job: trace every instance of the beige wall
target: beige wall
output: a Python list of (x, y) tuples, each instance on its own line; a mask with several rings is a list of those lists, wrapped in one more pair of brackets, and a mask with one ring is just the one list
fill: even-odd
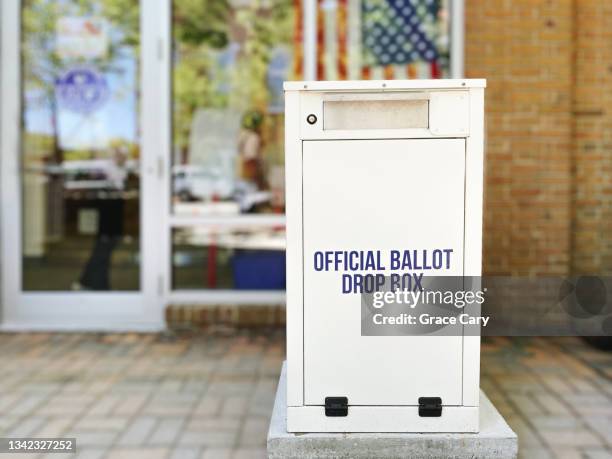
[(564, 275), (574, 273), (612, 273), (612, 2), (604, 0), (512, 0), (466, 0), (466, 76), (488, 78), (487, 103), (487, 145), (484, 265), (486, 274), (539, 275)]

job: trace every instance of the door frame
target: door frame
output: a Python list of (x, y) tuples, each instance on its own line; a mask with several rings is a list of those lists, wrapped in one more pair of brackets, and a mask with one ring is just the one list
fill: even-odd
[(160, 33), (165, 29), (160, 21), (159, 6), (165, 2), (140, 0), (140, 26), (139, 125), (141, 149), (140, 166), (140, 290), (136, 292), (22, 292), (22, 224), (21, 105), (22, 91), (21, 68), (21, 14), (22, 2), (18, 0), (6, 0), (2, 2), (1, 21), (2, 29), (1, 44), (2, 68), (1, 103), (1, 150), (0, 163), (1, 185), (1, 245), (2, 275), (1, 291), (3, 304), (0, 330), (158, 330), (164, 328), (161, 268), (164, 261), (160, 251), (155, 250), (162, 235), (162, 227), (159, 223), (164, 214), (159, 205), (164, 167), (164, 128), (170, 121), (160, 116), (157, 107), (165, 95), (159, 90), (164, 78), (163, 60)]

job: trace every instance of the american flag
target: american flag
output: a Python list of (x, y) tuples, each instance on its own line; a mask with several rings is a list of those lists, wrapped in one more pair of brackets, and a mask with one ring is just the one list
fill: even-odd
[(317, 80), (369, 79), (440, 78), (448, 75), (448, 48), (449, 42), (448, 9), (449, 0), (317, 0)]

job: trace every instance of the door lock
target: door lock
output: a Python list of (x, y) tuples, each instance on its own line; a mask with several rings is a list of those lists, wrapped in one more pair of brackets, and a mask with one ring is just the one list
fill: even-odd
[(314, 125), (317, 121), (317, 116), (313, 114), (309, 114), (306, 119), (306, 120), (310, 125)]

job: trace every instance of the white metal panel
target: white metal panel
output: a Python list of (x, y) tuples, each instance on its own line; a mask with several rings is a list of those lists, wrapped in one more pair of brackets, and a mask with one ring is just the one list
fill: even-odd
[[(340, 275), (336, 272), (315, 272), (312, 265), (314, 252), (326, 250), (376, 250), (450, 248), (454, 250), (451, 268), (440, 273), (446, 275), (463, 275), (463, 243), (465, 140), (461, 139), (411, 140), (305, 141), (303, 147), (304, 301), (304, 375), (305, 405), (322, 405), (326, 396), (347, 396), (351, 405), (416, 405), (419, 396), (441, 396), (445, 405), (462, 405), (462, 336), (411, 337), (399, 336), (361, 337), (360, 295), (341, 295)], [(295, 259), (288, 259), (288, 271), (296, 266)], [(288, 214), (289, 225), (298, 216)], [(287, 183), (295, 187), (293, 176)], [(295, 332), (290, 323), (289, 333)], [(288, 301), (294, 300), (291, 292)]]
[[(470, 91), (470, 113), (471, 135), (466, 140), (466, 192), (465, 213), (468, 217), (465, 224), (465, 249), (464, 268), (466, 276), (480, 277), (482, 273), (482, 233), (484, 182), (484, 89), (477, 88)], [(464, 357), (463, 404), (469, 406), (478, 406), (479, 400), (480, 352), (480, 337), (470, 333), (464, 340)], [(469, 306), (466, 312), (473, 316), (480, 316), (480, 305), (474, 304)]]
[(287, 431), (292, 432), (436, 432), (440, 433), (449, 432), (477, 432), (479, 424), (479, 411), (477, 407), (443, 407), (443, 413), (441, 417), (418, 417), (418, 407), (385, 406), (379, 407), (360, 406), (350, 407), (348, 417), (325, 417), (324, 408), (316, 406), (306, 406), (304, 407), (287, 407)]
[(372, 80), (332, 81), (292, 81), (283, 83), (285, 91), (312, 91), (316, 92), (337, 91), (364, 91), (399, 90), (432, 89), (451, 89), (474, 88), (482, 88), (486, 87), (486, 79), (419, 79), (417, 80)]
[[(469, 137), (469, 91), (462, 88), (435, 90), (416, 88), (384, 91), (360, 92), (300, 92), (300, 135), (302, 139), (345, 139), (410, 138)], [(340, 122), (336, 122), (334, 129), (329, 129), (329, 110), (330, 100), (334, 103), (346, 103), (352, 110), (350, 120), (346, 110), (332, 118), (345, 118)], [(313, 123), (307, 122), (310, 115), (314, 115), (317, 120)], [(407, 104), (398, 110), (398, 102), (403, 100)], [(418, 105), (418, 101), (426, 103)], [(365, 107), (366, 102), (371, 104)]]
[(285, 150), (286, 184), (285, 188), (287, 221), (286, 228), (287, 245), (286, 254), (286, 273), (287, 309), (286, 315), (287, 331), (287, 402), (289, 406), (299, 406), (304, 404), (303, 367), (303, 282), (302, 259), (303, 254), (302, 237), (302, 162), (301, 157), (302, 143), (300, 136), (299, 104), (300, 100), (299, 93), (285, 93), (286, 112), (285, 117)]
[(437, 136), (445, 136), (464, 137), (469, 134), (469, 123), (470, 119), (469, 106), (469, 95), (468, 91), (435, 91), (430, 93), (429, 112), (429, 127), (432, 133)]

